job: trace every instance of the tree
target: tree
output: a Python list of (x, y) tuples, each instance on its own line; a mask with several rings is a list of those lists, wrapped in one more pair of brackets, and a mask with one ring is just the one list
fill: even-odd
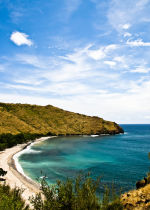
[(0, 181), (5, 181), (5, 179), (1, 178), (2, 177), (6, 175), (7, 173), (7, 171), (4, 171), (1, 167), (0, 169)]

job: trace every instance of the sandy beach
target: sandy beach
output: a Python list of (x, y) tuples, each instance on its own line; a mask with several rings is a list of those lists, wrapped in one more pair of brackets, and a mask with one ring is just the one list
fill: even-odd
[[(0, 152), (0, 168), (2, 168), (7, 171), (7, 173), (5, 177), (6, 179), (6, 183), (10, 185), (11, 188), (18, 187), (24, 190), (22, 194), (22, 198), (26, 201), (26, 204), (29, 204), (28, 200), (30, 196), (35, 196), (36, 193), (40, 192), (39, 185), (35, 182), (22, 175), (17, 169), (15, 163), (15, 159), (14, 161), (13, 156), (17, 153), (21, 151), (29, 145), (31, 143), (26, 143), (28, 144), (23, 144), (15, 146), (11, 148), (9, 148), (4, 151)], [(43, 141), (52, 137), (43, 137), (34, 141), (36, 143)]]

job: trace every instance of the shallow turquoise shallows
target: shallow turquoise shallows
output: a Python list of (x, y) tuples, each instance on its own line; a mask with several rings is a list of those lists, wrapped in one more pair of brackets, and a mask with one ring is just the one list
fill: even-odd
[(99, 136), (95, 137), (87, 136), (65, 137), (52, 138), (38, 144), (33, 145), (31, 148), (19, 157), (19, 161), (26, 175), (35, 180), (41, 176), (46, 174), (48, 183), (55, 183), (59, 179), (63, 180), (67, 177), (74, 178), (81, 170), (86, 173), (91, 172), (92, 177), (102, 176), (102, 183), (110, 185), (113, 181), (117, 189), (123, 188), (121, 189), (125, 191), (135, 187), (136, 181), (143, 178), (147, 173), (149, 171), (150, 161), (148, 158), (148, 154), (150, 151), (150, 125), (120, 125), (125, 129), (125, 134), (116, 135), (112, 136)]

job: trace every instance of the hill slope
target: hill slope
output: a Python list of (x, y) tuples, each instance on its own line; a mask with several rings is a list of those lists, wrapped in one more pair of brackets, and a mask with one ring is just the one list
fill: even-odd
[(21, 133), (40, 134), (44, 134), (44, 135), (48, 133), (54, 135), (64, 135), (97, 134), (114, 134), (123, 133), (123, 130), (120, 126), (113, 122), (103, 120), (102, 118), (88, 116), (63, 110), (50, 105), (46, 106), (31, 105), (25, 104), (16, 104), (0, 103), (0, 134), (9, 133), (13, 134), (13, 135)]

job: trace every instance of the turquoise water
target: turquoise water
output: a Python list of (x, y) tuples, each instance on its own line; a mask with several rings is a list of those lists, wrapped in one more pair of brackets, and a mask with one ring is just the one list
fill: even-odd
[(53, 138), (32, 146), (30, 150), (23, 154), (19, 157), (19, 161), (25, 173), (30, 177), (35, 180), (41, 176), (41, 170), (43, 174), (48, 176), (47, 181), (50, 183), (55, 183), (57, 179), (65, 180), (67, 176), (72, 178), (82, 170), (85, 173), (90, 171), (93, 178), (98, 176), (102, 176), (102, 182), (108, 185), (114, 183), (117, 189), (122, 188), (123, 191), (128, 190), (135, 187), (136, 181), (143, 178), (149, 170), (150, 162), (148, 159), (148, 154), (150, 151), (150, 125), (120, 125), (125, 129), (125, 134), (123, 134), (112, 136), (101, 136), (95, 137), (85, 136), (67, 137), (63, 137)]

